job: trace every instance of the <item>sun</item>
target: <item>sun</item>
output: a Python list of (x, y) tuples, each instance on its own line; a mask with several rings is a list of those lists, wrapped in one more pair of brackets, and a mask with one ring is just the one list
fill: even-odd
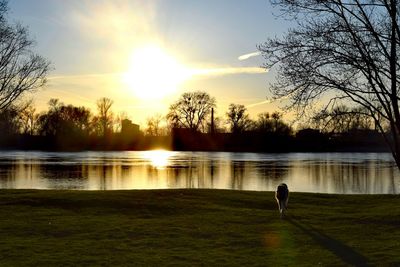
[(129, 61), (129, 69), (124, 73), (123, 78), (124, 83), (128, 86), (129, 90), (132, 90), (137, 97), (141, 99), (159, 99), (164, 97), (173, 93), (178, 89), (179, 85), (189, 78), (189, 71), (173, 57), (164, 51), (160, 47), (153, 45), (138, 48), (133, 51)]

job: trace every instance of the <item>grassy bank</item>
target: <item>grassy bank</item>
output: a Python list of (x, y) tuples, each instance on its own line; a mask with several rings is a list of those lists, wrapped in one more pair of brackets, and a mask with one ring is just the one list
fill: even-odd
[(5, 266), (92, 265), (128, 265), (191, 266), (196, 265), (213, 266), (265, 266), (304, 265), (308, 266), (323, 265), (400, 265), (400, 196), (363, 195), (358, 196), (293, 193), (289, 203), (289, 216), (284, 220), (279, 219), (272, 192), (248, 192), (216, 190), (115, 191), (56, 191), (0, 190), (0, 265)]

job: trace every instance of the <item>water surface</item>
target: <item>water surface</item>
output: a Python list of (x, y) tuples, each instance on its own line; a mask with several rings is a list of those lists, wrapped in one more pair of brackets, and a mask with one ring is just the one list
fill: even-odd
[(0, 188), (28, 189), (69, 189), (92, 190), (143, 189), (187, 188), (210, 188), (244, 190), (273, 191), (280, 182), (288, 183), (290, 191), (351, 194), (355, 193), (372, 194), (398, 194), (400, 190), (400, 175), (392, 158), (389, 153), (298, 153), (276, 154), (254, 153), (196, 152), (171, 152), (167, 151), (119, 152), (51, 152), (1, 151), (0, 156)]

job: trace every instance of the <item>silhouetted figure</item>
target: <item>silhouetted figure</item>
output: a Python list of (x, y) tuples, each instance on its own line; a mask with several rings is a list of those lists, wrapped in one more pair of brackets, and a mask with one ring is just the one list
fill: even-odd
[(283, 218), (285, 214), (284, 214), (287, 208), (288, 201), (289, 197), (289, 191), (287, 185), (284, 183), (282, 183), (278, 185), (275, 195), (276, 201), (277, 199), (278, 206), (280, 213), (280, 218)]

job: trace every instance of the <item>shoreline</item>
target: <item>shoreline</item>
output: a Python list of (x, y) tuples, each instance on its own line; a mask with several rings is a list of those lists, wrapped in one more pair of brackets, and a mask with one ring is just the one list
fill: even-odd
[[(162, 191), (218, 191), (233, 192), (256, 193), (261, 193), (274, 194), (275, 191), (249, 190), (235, 189), (213, 188), (173, 188), (141, 189), (86, 189), (57, 189), (27, 188), (0, 188), (0, 193), (3, 191), (23, 191), (28, 192), (32, 191), (61, 192), (82, 192), (80, 193), (89, 192), (96, 193), (105, 192), (112, 192), (116, 193), (121, 192), (139, 192), (141, 191), (146, 192), (155, 191), (153, 192)], [(301, 191), (290, 191), (290, 194), (308, 195), (317, 195), (340, 196), (400, 196), (400, 193), (373, 193), (369, 194), (361, 193), (352, 193), (348, 194), (344, 193), (305, 192)]]

